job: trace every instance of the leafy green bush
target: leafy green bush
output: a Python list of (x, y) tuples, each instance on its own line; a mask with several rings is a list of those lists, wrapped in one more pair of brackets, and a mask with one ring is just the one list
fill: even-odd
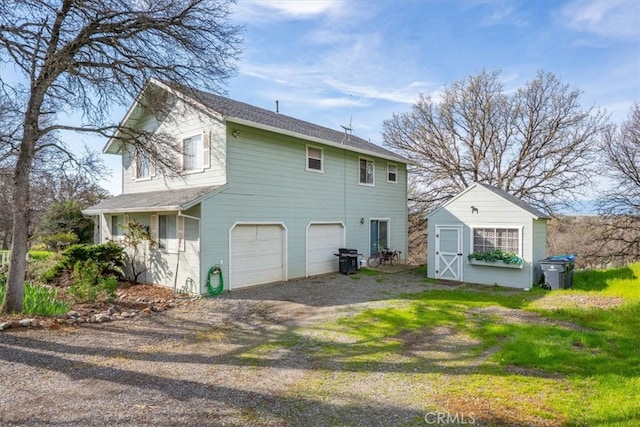
[(28, 253), (28, 259), (36, 261), (45, 260), (49, 259), (54, 253), (46, 250), (30, 250)]
[(123, 248), (116, 243), (112, 242), (102, 244), (94, 245), (77, 244), (71, 246), (64, 251), (62, 257), (59, 262), (48, 271), (43, 274), (42, 279), (48, 282), (58, 278), (65, 271), (69, 272), (73, 271), (77, 263), (90, 260), (97, 264), (103, 276), (109, 276), (122, 277), (123, 273), (122, 269), (124, 265), (123, 258)]
[(26, 280), (33, 282), (41, 282), (43, 275), (53, 268), (61, 259), (61, 255), (59, 254), (52, 253), (49, 257), (40, 259), (34, 259), (30, 257), (27, 261), (26, 272)]
[(112, 275), (104, 276), (102, 268), (98, 263), (91, 259), (83, 261), (77, 261), (74, 267), (72, 275), (73, 284), (67, 289), (67, 293), (75, 298), (79, 302), (95, 302), (100, 296), (104, 296), (108, 301), (114, 300), (118, 282), (116, 278)]

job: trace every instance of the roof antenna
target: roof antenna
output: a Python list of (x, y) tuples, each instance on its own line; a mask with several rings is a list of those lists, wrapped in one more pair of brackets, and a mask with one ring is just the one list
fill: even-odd
[(345, 136), (342, 143), (344, 144), (345, 142), (350, 140), (350, 135), (351, 137), (353, 129), (352, 126), (352, 94), (349, 95), (350, 103), (350, 117), (349, 126), (339, 125), (344, 129), (345, 133)]
[(276, 107), (276, 113), (280, 114), (279, 113), (279, 100), (277, 100), (275, 101)]

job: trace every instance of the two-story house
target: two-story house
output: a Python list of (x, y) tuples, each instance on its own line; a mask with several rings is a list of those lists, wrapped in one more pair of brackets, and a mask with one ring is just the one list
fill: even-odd
[[(338, 248), (355, 248), (366, 257), (377, 250), (378, 244), (402, 251), (402, 259), (407, 253), (407, 168), (410, 161), (361, 138), (223, 97), (201, 92), (190, 96), (185, 88), (152, 80), (125, 116), (120, 129), (133, 126), (151, 132), (172, 135), (180, 146), (176, 153), (179, 175), (161, 174), (147, 156), (137, 153), (116, 134), (105, 146), (104, 153), (122, 156), (123, 193), (83, 211), (96, 219), (96, 241), (117, 240), (123, 233), (122, 225), (134, 220), (149, 227), (155, 246), (145, 249), (147, 270), (141, 281), (204, 293), (211, 266), (219, 266), (223, 274), (226, 290), (338, 271)], [(164, 90), (172, 108), (163, 120), (149, 114), (140, 101), (151, 88)]]

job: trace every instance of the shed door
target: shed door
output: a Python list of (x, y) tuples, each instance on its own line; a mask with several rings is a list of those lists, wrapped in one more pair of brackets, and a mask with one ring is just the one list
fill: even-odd
[(462, 281), (462, 227), (456, 226), (436, 226), (435, 253), (435, 260), (436, 264), (435, 277), (448, 280)]
[(236, 225), (231, 232), (230, 277), (229, 289), (234, 289), (254, 285), (283, 281), (285, 277), (285, 236), (284, 229), (279, 225), (261, 224), (253, 225)]
[(335, 255), (344, 244), (344, 227), (340, 224), (312, 224), (308, 227), (307, 236), (307, 276), (310, 276), (334, 272), (338, 271), (338, 259)]

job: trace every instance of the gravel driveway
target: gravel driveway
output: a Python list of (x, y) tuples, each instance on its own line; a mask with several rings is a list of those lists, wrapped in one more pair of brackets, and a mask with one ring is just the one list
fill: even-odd
[(347, 368), (337, 360), (320, 361), (308, 357), (304, 346), (269, 345), (283, 342), (299, 331), (322, 336), (322, 324), (337, 317), (354, 313), (365, 307), (378, 305), (400, 293), (424, 290), (427, 286), (421, 273), (406, 271), (387, 275), (350, 277), (342, 275), (332, 275), (225, 293), (220, 298), (195, 300), (168, 311), (117, 322), (87, 325), (55, 331), (26, 329), (0, 333), (0, 425), (123, 426), (249, 425), (262, 426), (302, 425), (398, 425), (415, 424), (424, 417), (424, 402), (411, 402), (411, 389), (402, 397), (396, 396), (397, 388), (386, 385), (383, 372), (368, 372), (366, 387), (345, 387), (346, 394), (319, 393), (313, 394), (301, 392), (306, 387), (322, 390), (321, 379), (334, 377)]

